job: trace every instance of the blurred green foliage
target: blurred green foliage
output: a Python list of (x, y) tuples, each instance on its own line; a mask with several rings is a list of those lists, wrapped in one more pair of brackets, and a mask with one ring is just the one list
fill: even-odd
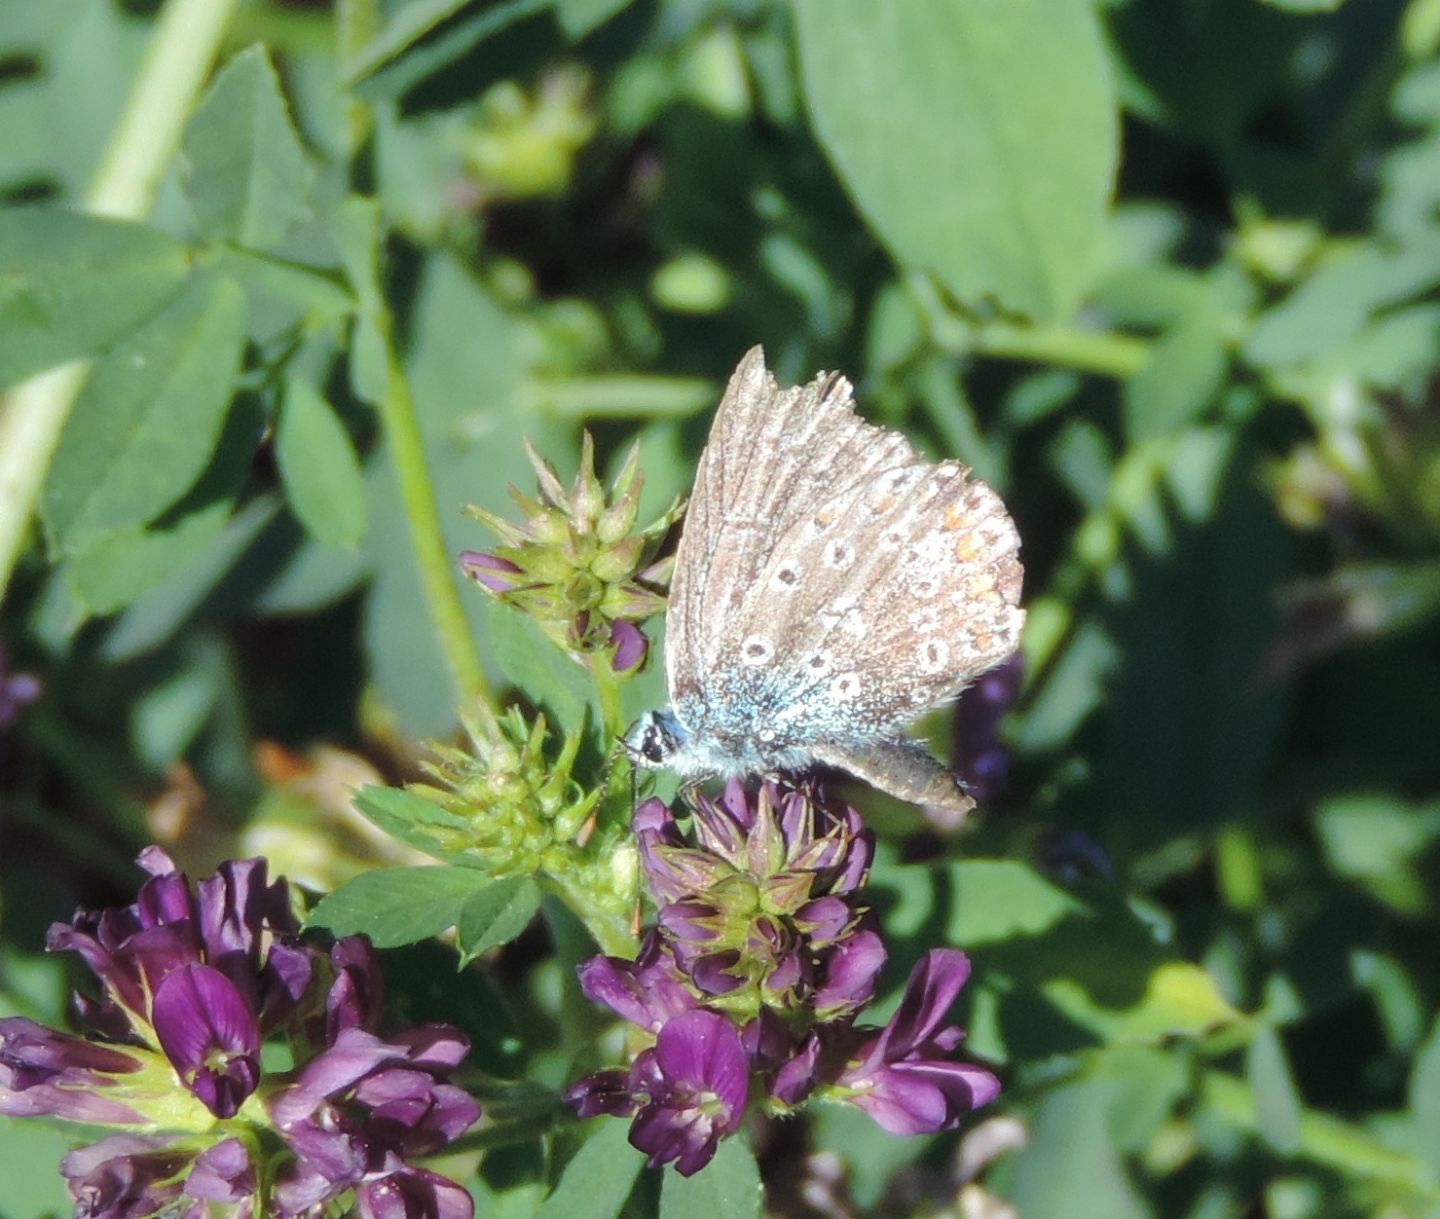
[[(94, 361), (54, 453), (9, 452), (45, 469), (36, 522), (0, 607), (4, 665), (42, 678), (43, 696), (0, 730), (0, 1013), (61, 1018), (64, 963), (37, 957), (47, 922), (131, 889), (130, 855), (158, 837), (194, 870), (249, 850), (320, 891), (353, 878), (339, 924), (391, 928), (397, 946), (460, 924), (467, 958), (515, 937), (539, 903), (548, 935), (525, 936), (456, 977), (449, 948), (396, 948), (391, 1000), (399, 1012), (464, 1025), (484, 1069), (519, 1082), (483, 1099), (494, 1122), (472, 1185), (480, 1216), (755, 1214), (754, 1162), (730, 1148), (695, 1181), (642, 1174), (619, 1123), (561, 1126), (541, 1095), (593, 1060), (603, 1020), (576, 998), (572, 964), (592, 950), (574, 919), (535, 889), (454, 866), (426, 878), (417, 858), (358, 824), (349, 799), (358, 787), (417, 776), (423, 738), (457, 739), (461, 702), (514, 684), (580, 732), (590, 697), (537, 641), (415, 550), (418, 453), (449, 556), (487, 543), (462, 506), (506, 513), (505, 484), (530, 485), (522, 436), (569, 478), (587, 425), (612, 471), (639, 440), (647, 520), (685, 490), (723, 377), (759, 341), (783, 381), (843, 369), (868, 412), (936, 454), (957, 454), (1002, 492), (1025, 538), (1028, 682), (1010, 726), (1011, 787), (964, 837), (941, 839), (867, 793), (853, 793), (887, 840), (873, 877), (898, 979), (925, 948), (944, 940), (972, 953), (971, 1046), (1002, 1071), (1007, 1091), (960, 1136), (893, 1140), (847, 1110), (751, 1132), (771, 1214), (1062, 1216), (1440, 1216), (1440, 745), (1440, 4), (1435, 0), (483, 0), (252, 0), (241, 8), (146, 224), (73, 211), (103, 153), (163, 6), (143, 0), (0, 0), (0, 386), (77, 358)], [(26, 1219), (64, 1211), (51, 1133), (0, 1123), (0, 1217)], [(474, 672), (436, 617), (436, 578), (461, 598)], [(654, 665), (624, 692), (628, 713), (663, 699)], [(394, 421), (412, 405), (420, 450)]]

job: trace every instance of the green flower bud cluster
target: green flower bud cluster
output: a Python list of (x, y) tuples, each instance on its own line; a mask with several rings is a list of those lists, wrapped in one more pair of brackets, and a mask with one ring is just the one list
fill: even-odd
[(436, 760), (424, 766), (434, 783), (416, 783), (408, 789), (449, 814), (451, 819), (424, 829), (443, 850), (470, 853), (485, 861), (495, 876), (533, 877), (550, 885), (572, 905), (581, 900), (587, 908), (576, 911), (591, 924), (595, 918), (624, 931), (638, 900), (639, 871), (635, 848), (622, 820), (604, 816), (600, 790), (585, 790), (572, 774), (582, 738), (578, 732), (565, 738), (557, 754), (549, 749), (551, 735), (541, 714), (531, 724), (515, 706), (498, 715), (483, 707), (464, 721), (469, 746), (430, 745)]
[(575, 654), (613, 648), (615, 670), (634, 669), (644, 658), (645, 644), (635, 624), (663, 611), (673, 560), (655, 560), (661, 543), (684, 507), (678, 498), (658, 519), (636, 531), (643, 476), (639, 467), (639, 446), (633, 446), (608, 492), (596, 474), (593, 441), (587, 432), (583, 437), (579, 474), (568, 491), (552, 468), (527, 442), (526, 451), (538, 477), (538, 493), (532, 498), (512, 487), (509, 492), (525, 519), (518, 524), (473, 506), (467, 510), (495, 533), (502, 543), (488, 553), (466, 552), (460, 559), (465, 570), (485, 591), (531, 616), (558, 645)]

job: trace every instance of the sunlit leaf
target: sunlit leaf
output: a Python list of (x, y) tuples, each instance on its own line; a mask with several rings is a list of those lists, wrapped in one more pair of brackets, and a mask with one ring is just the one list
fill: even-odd
[(1100, 31), (1091, 7), (1082, 0), (991, 0), (960, 4), (936, 0), (877, 5), (869, 0), (801, 0), (794, 8), (805, 89), (817, 134), (862, 213), (901, 262), (934, 272), (960, 298), (976, 303), (993, 296), (1009, 309), (1046, 317), (1068, 313), (1096, 267), (1116, 153), (1116, 121)]

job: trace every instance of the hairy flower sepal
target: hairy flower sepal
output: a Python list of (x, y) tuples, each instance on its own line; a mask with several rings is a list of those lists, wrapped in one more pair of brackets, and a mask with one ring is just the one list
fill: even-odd
[(509, 493), (525, 519), (518, 524), (474, 506), (466, 510), (495, 533), (502, 543), (490, 552), (466, 551), (461, 556), (462, 569), (487, 593), (529, 615), (556, 644), (572, 654), (609, 653), (615, 673), (632, 672), (642, 664), (648, 649), (635, 624), (663, 611), (672, 562), (655, 558), (662, 540), (683, 509), (678, 498), (660, 517), (637, 531), (636, 526), (642, 483), (638, 445), (632, 448), (608, 491), (595, 473), (593, 439), (583, 434), (579, 473), (568, 491), (550, 465), (527, 444), (525, 449), (537, 476), (538, 492), (532, 499), (511, 486)]

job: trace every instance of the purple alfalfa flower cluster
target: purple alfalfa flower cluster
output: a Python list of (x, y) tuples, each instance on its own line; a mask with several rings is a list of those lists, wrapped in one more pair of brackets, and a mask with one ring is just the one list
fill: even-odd
[[(193, 887), (160, 849), (151, 847), (139, 859), (150, 875), (130, 907), (87, 912), (51, 929), (48, 948), (79, 953), (100, 982), (100, 995), (77, 999), (88, 1035), (71, 1036), (23, 1018), (0, 1019), (0, 1115), (57, 1117), (122, 1131), (67, 1155), (62, 1168), (81, 1219), (135, 1219), (160, 1214), (188, 1219), (218, 1215), (318, 1219), (348, 1200), (363, 1219), (471, 1219), (473, 1202), (460, 1185), (409, 1162), (439, 1151), (479, 1119), (477, 1103), (447, 1079), (469, 1050), (465, 1037), (449, 1025), (425, 1025), (384, 1037), (375, 1033), (383, 986), (374, 952), (362, 937), (344, 937), (325, 950), (303, 943), (287, 882), (268, 882), (265, 860), (230, 861)], [(267, 1072), (261, 1046), (285, 1040), (291, 1069)]]
[(789, 788), (771, 780), (752, 793), (733, 780), (718, 800), (695, 795), (688, 839), (670, 808), (654, 798), (639, 805), (633, 818), (646, 880), (659, 914), (634, 960), (595, 956), (579, 968), (583, 991), (630, 1022), (637, 1051), (628, 1069), (603, 1070), (573, 1084), (566, 1097), (582, 1116), (609, 1114), (632, 1118), (630, 1141), (656, 1166), (670, 1162), (685, 1176), (702, 1169), (751, 1109), (785, 1115), (812, 1098), (852, 1103), (890, 1133), (917, 1134), (953, 1128), (967, 1111), (990, 1101), (1000, 1088), (994, 1074), (953, 1057), (964, 1033), (944, 1019), (970, 972), (964, 953), (946, 948), (929, 951), (914, 968), (897, 1011), (883, 1028), (855, 1023), (872, 996), (887, 955), (874, 918), (861, 899), (872, 856), (872, 839), (853, 808), (830, 805), (815, 787)]

